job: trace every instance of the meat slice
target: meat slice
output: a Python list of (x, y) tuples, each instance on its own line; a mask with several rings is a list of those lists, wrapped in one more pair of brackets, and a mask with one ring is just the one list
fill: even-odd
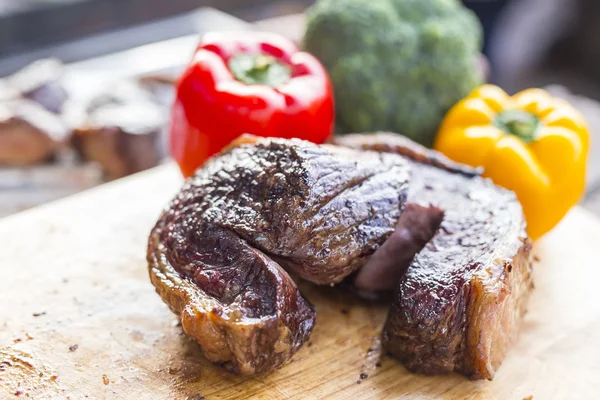
[[(396, 232), (382, 248), (390, 257), (382, 257), (377, 253), (358, 275), (356, 283), (364, 290), (392, 289), (382, 283), (381, 276), (396, 277), (401, 276), (383, 333), (384, 347), (413, 371), (430, 374), (458, 371), (474, 379), (491, 379), (502, 361), (509, 345), (516, 335), (532, 285), (531, 272), (531, 244), (526, 234), (526, 227), (521, 207), (512, 192), (502, 189), (479, 177), (474, 170), (453, 163), (438, 153), (425, 149), (401, 136), (390, 134), (349, 135), (336, 140), (338, 144), (361, 149), (395, 152), (411, 158), (412, 173), (407, 208), (411, 212), (403, 214)], [(412, 259), (411, 251), (419, 252)], [(394, 256), (398, 264), (389, 261)], [(424, 240), (429, 233), (432, 240)]]
[(161, 297), (181, 317), (184, 331), (198, 342), (207, 358), (238, 373), (250, 374), (268, 371), (282, 364), (309, 338), (315, 319), (315, 310), (300, 293), (285, 269), (315, 283), (328, 284), (338, 282), (361, 266), (392, 233), (403, 208), (408, 189), (408, 163), (397, 155), (362, 152), (327, 145), (321, 146), (298, 140), (263, 139), (253, 142), (245, 139), (225, 153), (210, 160), (191, 177), (163, 214), (151, 233), (148, 248), (148, 260), (151, 279)]

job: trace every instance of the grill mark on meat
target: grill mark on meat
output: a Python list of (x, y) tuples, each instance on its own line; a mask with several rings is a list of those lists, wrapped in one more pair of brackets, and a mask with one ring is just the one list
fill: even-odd
[[(385, 348), (404, 363), (409, 370), (430, 374), (458, 371), (475, 379), (492, 378), (517, 330), (519, 318), (523, 315), (528, 295), (531, 289), (531, 244), (525, 233), (525, 224), (521, 208), (513, 193), (502, 189), (454, 164), (439, 154), (425, 149), (411, 142), (410, 148), (406, 149), (407, 139), (391, 134), (353, 135), (337, 138), (336, 143), (354, 148), (395, 152), (410, 157), (412, 170), (407, 209), (412, 209), (415, 205), (434, 206), (444, 211), (444, 217), (434, 236), (415, 256), (399, 283), (384, 330), (383, 341)], [(362, 290), (379, 290), (374, 279), (378, 267), (389, 268), (391, 263), (378, 263), (379, 254), (375, 253), (365, 270), (358, 273), (355, 282)], [(426, 208), (415, 208), (416, 212), (427, 213)], [(408, 247), (418, 248), (418, 243), (409, 243)], [(423, 229), (422, 224), (412, 229)], [(513, 269), (505, 268), (508, 262)]]
[[(391, 160), (375, 155), (348, 153), (347, 149), (324, 147), (327, 152), (334, 151), (337, 157), (323, 159), (323, 151), (318, 159), (314, 149), (309, 148), (309, 156), (301, 158), (310, 162), (303, 165), (304, 179), (310, 179), (310, 188), (301, 190), (301, 198), (290, 202), (289, 206), (262, 207), (262, 203), (257, 203), (260, 210), (257, 219), (262, 221), (261, 227), (246, 226), (247, 216), (240, 217), (237, 211), (221, 220), (223, 225), (232, 229), (262, 251), (278, 259), (291, 260), (285, 265), (306, 279), (319, 284), (327, 284), (339, 281), (361, 265), (359, 261), (339, 262), (348, 254), (340, 250), (327, 254), (317, 249), (329, 248), (329, 243), (336, 244), (335, 233), (342, 230), (355, 228), (345, 242), (356, 248), (355, 241), (364, 241), (363, 247), (371, 249), (370, 254), (393, 232), (389, 225), (399, 217), (407, 190), (406, 182), (408, 178), (406, 166), (399, 158), (391, 158), (402, 163), (402, 167), (383, 165), (383, 160)], [(385, 225), (386, 232), (379, 235), (368, 234), (367, 229)], [(335, 176), (330, 173), (320, 173), (334, 167), (344, 173)], [(355, 202), (356, 206), (349, 208), (340, 202), (345, 199)], [(289, 213), (288, 209), (298, 209), (297, 213), (286, 218), (279, 216)], [(373, 221), (373, 226), (361, 225), (361, 221)], [(382, 218), (369, 218), (374, 215), (379, 215), (388, 220), (382, 223)], [(337, 257), (336, 264), (327, 265)], [(237, 219), (241, 220), (242, 224), (232, 223)], [(363, 199), (356, 201), (360, 194)], [(275, 214), (278, 218), (273, 220)]]
[[(353, 225), (345, 226), (340, 224), (338, 230), (334, 227), (325, 227), (330, 235), (340, 234), (346, 232), (350, 229), (358, 227), (368, 221), (372, 220), (382, 213), (387, 214), (398, 208), (398, 202), (393, 199), (389, 199), (389, 208), (386, 208), (377, 210), (371, 206), (368, 214), (363, 218), (356, 221)], [(375, 176), (374, 174), (370, 176), (360, 180), (342, 190), (324, 204), (318, 208), (318, 212), (314, 213), (315, 218), (318, 215), (335, 201), (340, 199), (345, 194), (352, 195), (352, 190), (359, 187)], [(323, 222), (313, 226), (310, 233), (314, 234), (322, 229), (324, 224), (330, 220), (324, 219)], [(401, 192), (398, 200), (403, 207), (406, 199), (406, 192)], [(346, 200), (343, 205), (348, 208), (352, 208), (353, 204), (353, 200)], [(404, 210), (402, 207), (400, 211)]]
[[(292, 256), (286, 258), (282, 258), (276, 255), (267, 253), (275, 260), (287, 270), (296, 271), (303, 269), (302, 262), (305, 259), (299, 258), (297, 259)], [(347, 257), (353, 260), (349, 264), (349, 269), (353, 271), (358, 268), (356, 265), (363, 264), (366, 258), (377, 252), (377, 250), (380, 246), (378, 242), (372, 247), (365, 247), (361, 253), (354, 257)], [(356, 222), (356, 225), (347, 226), (342, 230), (332, 231), (329, 237), (335, 238), (351, 230), (358, 229), (366, 223), (374, 220), (380, 216), (373, 211), (371, 215), (363, 219)], [(322, 277), (320, 279), (321, 282), (338, 283), (341, 279), (337, 271), (333, 271), (331, 275), (321, 272)], [(381, 235), (381, 242), (385, 245), (389, 239), (386, 239), (391, 235), (388, 228)], [(326, 264), (322, 262), (315, 265), (312, 269), (322, 271), (326, 271)], [(328, 252), (331, 246), (326, 244), (321, 251)], [(392, 211), (392, 208), (384, 211), (386, 213)]]
[[(318, 284), (338, 281), (363, 265), (367, 258), (392, 233), (404, 205), (408, 189), (408, 163), (399, 156), (362, 152), (330, 146), (318, 146), (298, 140), (265, 139), (231, 148), (226, 153), (212, 159), (185, 183), (180, 193), (166, 209), (151, 233), (148, 248), (148, 257), (151, 279), (161, 297), (181, 317), (183, 330), (198, 342), (207, 358), (236, 372), (246, 374), (266, 372), (282, 364), (309, 338), (315, 319), (314, 308), (300, 293), (283, 266)], [(331, 252), (321, 252), (322, 243), (331, 243)], [(344, 204), (351, 200), (358, 206), (348, 209)], [(324, 223), (327, 219), (338, 221), (330, 225)]]
[[(315, 210), (313, 217), (320, 213), (322, 209), (327, 207), (330, 203), (343, 194), (344, 192), (349, 191), (363, 184), (367, 180), (373, 178), (375, 175), (375, 171), (373, 171), (365, 175), (353, 178), (343, 185), (341, 185), (337, 191), (333, 191), (330, 195), (324, 197), (322, 202)], [(323, 180), (332, 176), (333, 175), (337, 175), (341, 176), (341, 171), (333, 170), (323, 175), (320, 175), (320, 179)], [(385, 158), (382, 158), (380, 153), (374, 153), (372, 157), (380, 157), (382, 163), (386, 162)], [(336, 150), (338, 151), (341, 149), (337, 146)], [(327, 148), (327, 145), (323, 146)]]
[[(313, 216), (317, 215), (325, 208), (331, 204), (331, 202), (335, 200), (345, 192), (350, 190), (363, 184), (367, 180), (373, 177), (375, 173), (349, 181), (347, 184), (342, 186), (339, 191), (335, 193), (331, 196), (326, 197), (321, 204), (316, 207)], [(332, 175), (339, 172), (332, 172), (320, 178), (324, 178)]]

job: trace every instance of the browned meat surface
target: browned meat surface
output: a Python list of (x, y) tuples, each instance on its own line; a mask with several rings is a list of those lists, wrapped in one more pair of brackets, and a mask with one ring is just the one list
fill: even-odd
[[(513, 193), (499, 188), (465, 168), (450, 162), (437, 153), (424, 149), (400, 136), (391, 134), (345, 136), (335, 140), (338, 144), (360, 149), (396, 152), (411, 158), (412, 170), (407, 209), (410, 213), (404, 214), (395, 233), (388, 241), (357, 276), (355, 283), (362, 290), (390, 289), (382, 276), (397, 278), (401, 275), (383, 334), (385, 348), (404, 363), (409, 370), (430, 374), (458, 371), (475, 379), (486, 378), (491, 379), (502, 361), (509, 345), (516, 335), (532, 284), (531, 271), (530, 242), (525, 232), (525, 224), (521, 208)], [(392, 258), (400, 263), (394, 265)], [(440, 209), (443, 214), (440, 222)]]
[(28, 165), (40, 163), (52, 157), (57, 149), (68, 139), (70, 132), (57, 116), (49, 112), (35, 102), (24, 99), (16, 99), (0, 103), (0, 165)]
[(77, 122), (73, 143), (75, 147), (84, 159), (97, 162), (102, 166), (108, 179), (115, 179), (156, 166), (165, 155), (164, 145), (161, 141), (161, 132), (167, 121), (167, 116), (164, 109), (152, 98), (150, 93), (134, 84), (127, 82), (112, 88), (108, 93), (102, 94), (93, 100), (85, 112), (86, 116), (82, 122)]
[(408, 188), (408, 165), (404, 159), (395, 155), (362, 152), (331, 146), (319, 146), (297, 140), (262, 139), (255, 142), (243, 140), (223, 154), (210, 160), (191, 177), (163, 214), (151, 234), (148, 249), (148, 259), (151, 279), (164, 301), (181, 317), (184, 331), (198, 342), (207, 358), (239, 373), (250, 374), (268, 371), (282, 364), (308, 339), (314, 324), (315, 311), (308, 301), (304, 299), (285, 270), (292, 271), (315, 283), (328, 284), (337, 282), (361, 267), (394, 230), (403, 208)]

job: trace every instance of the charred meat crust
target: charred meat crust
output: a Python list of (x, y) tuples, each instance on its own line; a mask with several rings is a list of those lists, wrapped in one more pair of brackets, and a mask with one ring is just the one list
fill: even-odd
[(502, 189), (445, 159), (438, 153), (427, 150), (428, 157), (414, 151), (414, 143), (408, 151), (404, 146), (407, 139), (394, 135), (380, 134), (343, 137), (336, 142), (355, 148), (397, 152), (412, 159), (411, 183), (407, 208), (417, 203), (424, 214), (431, 207), (443, 210), (444, 218), (434, 236), (414, 258), (400, 281), (383, 333), (383, 342), (386, 349), (405, 364), (410, 370), (427, 374), (434, 374), (458, 371), (474, 379), (492, 378), (517, 330), (532, 285), (531, 274), (531, 244), (525, 232), (525, 223), (521, 208), (513, 193)]
[(212, 159), (191, 178), (165, 211), (152, 231), (148, 247), (148, 259), (151, 279), (161, 297), (181, 318), (184, 331), (200, 344), (207, 358), (238, 373), (247, 374), (266, 372), (282, 364), (309, 338), (315, 319), (315, 309), (302, 296), (284, 268), (294, 272), (315, 283), (336, 283), (363, 265), (369, 257), (392, 233), (402, 210), (408, 191), (408, 163), (399, 156), (361, 152), (330, 146), (319, 146), (296, 140), (265, 139), (231, 148), (226, 153)]

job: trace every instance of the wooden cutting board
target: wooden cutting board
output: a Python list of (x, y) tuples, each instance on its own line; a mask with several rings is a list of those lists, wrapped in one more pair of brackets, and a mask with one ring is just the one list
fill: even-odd
[(42, 399), (250, 399), (371, 399), (414, 398), (425, 399), (522, 399), (532, 395), (537, 399), (600, 399), (600, 222), (580, 208), (574, 209), (559, 227), (534, 248), (540, 259), (535, 265), (535, 291), (519, 338), (493, 381), (472, 382), (459, 375), (425, 377), (408, 373), (398, 362), (387, 357), (379, 358), (377, 337), (385, 317), (386, 306), (364, 303), (337, 289), (302, 286), (302, 290), (317, 307), (317, 324), (309, 345), (303, 347), (288, 365), (268, 376), (238, 377), (210, 364), (201, 357), (198, 346), (186, 339), (173, 316), (155, 293), (146, 273), (145, 250), (147, 235), (160, 212), (182, 183), (175, 165), (169, 164), (43, 207), (0, 220), (0, 399), (23, 397)]

